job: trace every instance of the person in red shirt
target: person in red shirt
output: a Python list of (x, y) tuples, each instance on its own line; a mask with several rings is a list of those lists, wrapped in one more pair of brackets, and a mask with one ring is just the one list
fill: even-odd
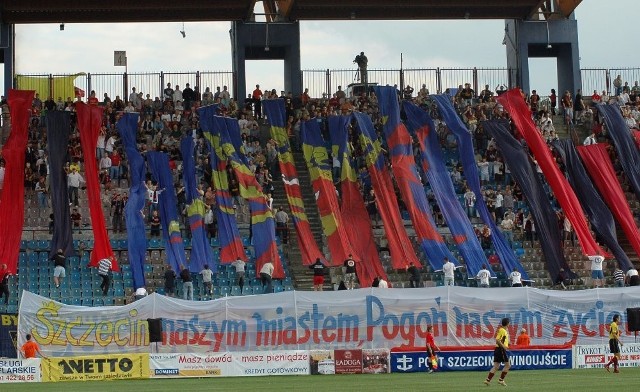
[(254, 106), (254, 110), (255, 118), (259, 120), (262, 116), (262, 109), (261, 102), (263, 94), (261, 90), (259, 85), (257, 84), (255, 89), (252, 93), (252, 97)]
[(429, 369), (429, 373), (434, 373), (434, 367), (431, 359), (436, 357), (436, 351), (440, 351), (439, 347), (435, 343), (433, 332), (433, 326), (429, 325), (427, 328), (426, 342), (426, 346), (427, 362)]
[(26, 336), (27, 341), (22, 346), (20, 350), (23, 355), (25, 359), (32, 358), (36, 358), (36, 354), (39, 353), (42, 358), (46, 358), (42, 353), (37, 343), (31, 340), (32, 336), (28, 333)]
[(516, 345), (518, 348), (527, 347), (531, 345), (531, 341), (529, 336), (525, 328), (522, 328), (521, 331), (520, 335), (518, 336), (516, 341)]
[(92, 90), (88, 99), (88, 104), (91, 105), (97, 106), (99, 102), (99, 101), (96, 96), (96, 94), (94, 90)]

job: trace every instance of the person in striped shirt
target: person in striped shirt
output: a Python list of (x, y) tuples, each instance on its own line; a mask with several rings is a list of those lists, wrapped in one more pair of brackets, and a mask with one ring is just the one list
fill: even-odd
[(618, 287), (624, 287), (625, 279), (625, 275), (623, 271), (619, 268), (617, 266), (613, 274), (615, 286)]
[(112, 268), (112, 261), (113, 257), (112, 256), (108, 258), (104, 258), (99, 261), (98, 268), (98, 275), (102, 278), (102, 282), (100, 287), (103, 291), (103, 295), (107, 295), (110, 284), (111, 279), (109, 274)]

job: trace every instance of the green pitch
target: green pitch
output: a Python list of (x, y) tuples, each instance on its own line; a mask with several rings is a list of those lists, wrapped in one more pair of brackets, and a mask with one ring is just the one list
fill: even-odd
[(506, 388), (497, 384), (497, 375), (488, 387), (483, 384), (486, 372), (457, 372), (426, 374), (348, 375), (312, 376), (287, 376), (187, 379), (143, 380), (124, 381), (23, 384), (2, 384), (0, 388), (3, 392), (14, 391), (26, 391), (30, 392), (43, 391), (85, 392), (112, 391), (132, 392), (189, 391), (205, 391), (209, 390), (238, 392), (251, 391), (309, 391), (313, 392), (334, 391), (364, 391), (368, 392), (381, 391), (462, 391), (466, 392), (498, 390), (529, 391), (577, 391), (581, 392), (594, 391), (640, 391), (640, 368), (623, 368), (620, 374), (607, 373), (604, 369), (574, 370), (524, 371), (512, 371), (505, 380), (509, 384)]

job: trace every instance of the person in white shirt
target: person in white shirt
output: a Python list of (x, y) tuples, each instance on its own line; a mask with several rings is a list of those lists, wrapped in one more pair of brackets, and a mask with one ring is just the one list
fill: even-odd
[(631, 267), (626, 273), (626, 283), (630, 286), (640, 286), (640, 278), (638, 272), (635, 268)]
[(274, 270), (274, 266), (272, 262), (268, 260), (263, 266), (260, 271), (260, 275), (261, 281), (263, 288), (263, 293), (273, 293), (272, 282), (272, 277)]
[(110, 156), (113, 152), (116, 141), (115, 135), (114, 137), (113, 135), (109, 137), (105, 143), (105, 150)]
[(597, 144), (595, 133), (592, 133), (584, 140), (583, 145), (588, 146), (588, 145)]
[(212, 279), (213, 273), (211, 269), (209, 268), (208, 264), (204, 264), (204, 269), (200, 271), (200, 275), (202, 275), (203, 283), (207, 294), (212, 295), (213, 295), (212, 284)]
[(588, 256), (588, 258), (591, 262), (592, 279), (594, 283), (594, 287), (603, 287), (604, 276), (603, 271), (603, 263), (605, 259), (602, 255), (595, 255), (593, 256)]
[(478, 273), (476, 277), (476, 279), (480, 281), (479, 287), (488, 288), (489, 286), (489, 280), (491, 276), (491, 275), (485, 264), (483, 264), (481, 269)]
[(388, 287), (388, 282), (382, 278), (380, 278), (378, 283), (378, 287), (381, 288), (387, 289), (389, 286)]
[(81, 175), (77, 171), (75, 167), (74, 167), (67, 177), (67, 184), (70, 192), (69, 193), (70, 205), (73, 203), (77, 207), (79, 206), (78, 199), (78, 190), (81, 183), (85, 183), (85, 181)]
[(509, 276), (509, 278), (511, 281), (512, 287), (522, 287), (521, 273), (519, 271), (515, 270), (513, 270)]
[(454, 286), (454, 280), (455, 266), (448, 258), (444, 258), (443, 270), (444, 274), (444, 285), (447, 286)]
[(246, 263), (241, 259), (239, 257), (236, 261), (232, 262), (232, 266), (236, 267), (235, 268), (236, 274), (237, 284), (240, 288), (241, 292), (242, 292), (244, 284), (245, 268)]
[(138, 300), (142, 298), (147, 296), (147, 290), (143, 287), (137, 288), (134, 294), (135, 300)]
[(178, 85), (176, 85), (173, 94), (173, 102), (182, 101), (183, 101), (183, 95), (181, 90), (180, 90)]
[(100, 160), (99, 165), (99, 169), (101, 170), (105, 170), (109, 171), (112, 165), (112, 162), (110, 157), (108, 156), (110, 155), (106, 155), (101, 159)]

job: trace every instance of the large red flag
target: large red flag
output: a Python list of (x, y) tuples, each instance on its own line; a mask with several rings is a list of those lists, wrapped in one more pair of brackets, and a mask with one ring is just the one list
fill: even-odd
[(85, 176), (90, 212), (92, 228), (94, 236), (94, 246), (91, 256), (89, 266), (96, 267), (101, 259), (106, 258), (113, 257), (112, 268), (115, 272), (120, 270), (112, 249), (105, 225), (105, 222), (100, 194), (100, 187), (98, 177), (98, 170), (96, 162), (96, 145), (102, 124), (103, 108), (78, 102), (76, 106), (78, 126), (80, 133), (81, 145), (83, 152), (85, 171)]
[(535, 126), (531, 117), (531, 112), (522, 97), (519, 89), (513, 89), (501, 95), (497, 99), (509, 113), (518, 130), (521, 132), (544, 174), (555, 196), (574, 229), (585, 255), (601, 255), (607, 257), (612, 256), (600, 247), (593, 238), (589, 229), (585, 215), (575, 194), (568, 181), (560, 171), (555, 162), (548, 147)]
[(634, 218), (626, 198), (624, 192), (619, 183), (613, 166), (607, 153), (605, 145), (601, 144), (593, 144), (588, 146), (578, 146), (577, 150), (591, 178), (617, 220), (636, 253), (640, 256), (640, 233), (635, 224)]
[(2, 196), (0, 203), (0, 262), (7, 264), (8, 272), (12, 274), (16, 273), (21, 238), (24, 221), (24, 187), (25, 153), (28, 137), (29, 112), (35, 92), (31, 90), (18, 90), (10, 89), (8, 95), (8, 103), (11, 115), (11, 133), (2, 150), (2, 155), (5, 161), (5, 175)]

